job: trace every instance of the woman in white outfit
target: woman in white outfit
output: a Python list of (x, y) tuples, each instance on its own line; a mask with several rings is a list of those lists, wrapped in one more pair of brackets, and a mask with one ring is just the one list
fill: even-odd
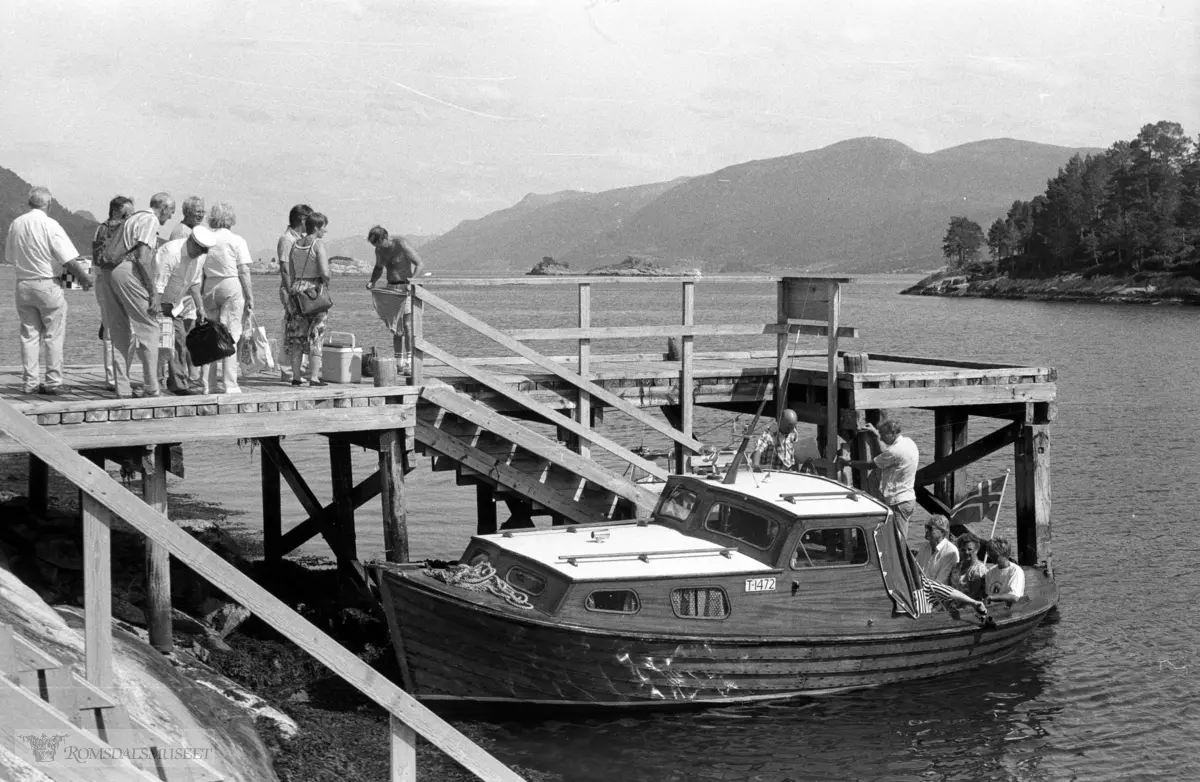
[[(253, 297), (249, 267), (252, 261), (248, 245), (244, 239), (230, 230), (237, 220), (232, 205), (221, 201), (211, 208), (208, 221), (216, 236), (216, 243), (209, 249), (204, 266), (203, 301), (207, 318), (218, 321), (228, 328), (236, 344), (241, 335), (244, 312), (253, 308)], [(202, 376), (203, 393), (241, 393), (237, 380), (238, 359), (235, 353), (222, 361), (210, 363)]]

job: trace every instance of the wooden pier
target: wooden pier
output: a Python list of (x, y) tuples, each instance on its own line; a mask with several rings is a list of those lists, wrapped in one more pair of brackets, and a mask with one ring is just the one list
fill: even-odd
[[(540, 514), (559, 524), (627, 518), (650, 513), (668, 469), (605, 434), (609, 415), (627, 415), (674, 444), (673, 470), (681, 472), (704, 445), (693, 436), (696, 406), (741, 413), (793, 409), (801, 421), (816, 424), (827, 457), (845, 443), (857, 460), (871, 455), (872, 442), (858, 431), (896, 409), (926, 410), (936, 428), (934, 460), (918, 472), (919, 501), (933, 513), (967, 493), (961, 471), (973, 462), (1011, 445), (1014, 462), (1018, 560), (1028, 566), (1050, 559), (1050, 426), (1055, 416), (1055, 370), (844, 349), (859, 333), (839, 321), (844, 278), (753, 278), (777, 295), (777, 319), (770, 323), (695, 324), (695, 278), (682, 278), (678, 325), (592, 327), (590, 289), (601, 284), (640, 284), (641, 278), (526, 278), (514, 280), (457, 281), (413, 288), (414, 356), (408, 378), (312, 389), (283, 386), (274, 378), (245, 378), (242, 394), (117, 400), (105, 389), (99, 367), (66, 367), (70, 392), (53, 399), (20, 395), (19, 369), (0, 369), (0, 453), (30, 453), (30, 502), (44, 509), (48, 468), (60, 471), (84, 490), (84, 534), (103, 556), (109, 512), (121, 514), (146, 535), (152, 643), (170, 649), (168, 555), (179, 557), (205, 575), (257, 613), (260, 607), (287, 629), (295, 622), (231, 577), (182, 540), (166, 520), (166, 473), (180, 472), (186, 444), (209, 440), (256, 440), (261, 446), (264, 544), (267, 560), (275, 560), (320, 534), (348, 577), (362, 580), (356, 544), (357, 509), (380, 495), (387, 560), (408, 561), (405, 478), (426, 457), (435, 470), (455, 470), (460, 484), (475, 486), (479, 532), (497, 530), (496, 501), (505, 501), (513, 517), (529, 523)], [(556, 283), (579, 288), (577, 327), (500, 331), (434, 294), (436, 286)], [(88, 565), (88, 679), (105, 686), (107, 557)], [(323, 506), (288, 455), (284, 435), (317, 434), (327, 438), (334, 500)], [(429, 307), (498, 344), (511, 357), (460, 357), (428, 340), (421, 325)], [(672, 338), (677, 348), (669, 353), (593, 354), (593, 342), (641, 337)], [(91, 465), (116, 461), (143, 474), (145, 503), (132, 497)], [(696, 340), (725, 335), (762, 335), (764, 347), (750, 351), (698, 351)], [(349, 460), (352, 445), (378, 452), (378, 470), (357, 482)], [(530, 342), (573, 339), (578, 349), (570, 356), (543, 356)], [(308, 516), (283, 523), (280, 496), (285, 482)], [(401, 753), (409, 704), (388, 691)], [(600, 450), (648, 478), (640, 483), (591, 459)], [(493, 767), (481, 760), (467, 766), (480, 773)], [(860, 483), (863, 476), (843, 472), (842, 481)], [(550, 438), (531, 421), (555, 426)], [(434, 744), (450, 741), (433, 726)], [(798, 337), (820, 339), (799, 350)], [(647, 412), (659, 407), (670, 424)], [(972, 423), (986, 433), (972, 440)]]

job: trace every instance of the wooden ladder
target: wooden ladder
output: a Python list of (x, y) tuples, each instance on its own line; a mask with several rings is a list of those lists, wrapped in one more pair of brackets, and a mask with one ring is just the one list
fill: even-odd
[[(143, 780), (147, 782), (209, 782), (225, 778), (201, 759), (187, 758), (180, 745), (130, 715), (125, 707), (106, 691), (94, 685), (14, 631), (12, 627), (0, 623), (0, 735), (16, 755), (49, 778), (66, 782), (106, 782), (110, 780)], [(52, 746), (43, 744), (38, 752), (38, 740), (50, 741)]]
[(434, 452), (433, 470), (456, 470), (459, 484), (483, 483), (495, 488), (497, 498), (514, 497), (531, 503), (535, 512), (549, 513), (576, 523), (589, 523), (648, 514), (658, 502), (658, 492), (615, 473), (512, 418), (447, 387), (425, 387), (420, 397), (429, 404), (418, 406), (417, 442)]

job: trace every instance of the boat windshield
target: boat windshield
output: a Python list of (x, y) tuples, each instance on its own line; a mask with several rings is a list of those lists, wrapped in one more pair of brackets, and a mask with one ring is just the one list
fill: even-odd
[(697, 494), (693, 491), (682, 486), (676, 486), (661, 502), (657, 511), (660, 516), (682, 522), (688, 519), (697, 501)]
[(705, 529), (747, 544), (761, 550), (768, 550), (778, 537), (780, 526), (776, 520), (765, 517), (749, 510), (721, 502), (712, 504), (705, 519)]

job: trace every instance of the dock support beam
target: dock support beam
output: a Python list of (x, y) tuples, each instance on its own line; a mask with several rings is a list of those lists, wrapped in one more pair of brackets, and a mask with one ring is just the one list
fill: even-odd
[(49, 470), (45, 462), (30, 453), (28, 460), (28, 499), (30, 512), (37, 517), (44, 518), (48, 509), (49, 487)]
[[(170, 555), (165, 547), (147, 538), (145, 542), (146, 591), (147, 595), (146, 610), (150, 644), (163, 654), (169, 654), (173, 648), (170, 561)], [(168, 512), (166, 468), (170, 445), (155, 445), (150, 453), (143, 459), (143, 500), (155, 511), (166, 517)]]
[(354, 484), (352, 460), (350, 443), (338, 437), (328, 437), (328, 446), (330, 457), (330, 471), (336, 532), (341, 542), (342, 551), (348, 558), (357, 560), (355, 518), (353, 496)]
[(279, 469), (275, 463), (268, 455), (266, 449), (262, 447), (262, 441), (269, 439), (278, 448), (279, 438), (261, 438), (259, 442), (263, 513), (264, 543), (264, 559), (268, 566), (276, 564), (282, 559), (281, 543), (282, 533), (281, 477)]
[[(590, 283), (580, 282), (578, 288), (579, 328), (591, 328)], [(583, 389), (578, 389), (575, 416), (577, 422), (582, 426), (591, 426), (591, 395)], [(591, 340), (581, 338), (578, 342), (578, 374), (586, 379), (590, 369), (590, 354)], [(587, 442), (575, 435), (571, 435), (570, 447), (582, 456), (590, 457), (591, 449)], [(481, 523), (484, 517), (480, 516)]]
[(1051, 518), (1050, 445), (1049, 426), (1040, 424), (1026, 424), (1022, 429), (1014, 445), (1015, 467), (1014, 473), (1017, 538), (1016, 544), (1018, 564), (1034, 566), (1051, 556)]
[(379, 479), (385, 547), (385, 557), (387, 561), (400, 563), (409, 561), (410, 551), (407, 528), (405, 473), (406, 461), (404, 430), (385, 430), (379, 432)]
[[(934, 411), (935, 431), (935, 445), (934, 460), (938, 461), (967, 446), (968, 442), (968, 414), (960, 409), (954, 408), (939, 408)], [(937, 479), (934, 484), (933, 494), (951, 509), (961, 498), (965, 488), (964, 471), (960, 469), (947, 474)]]
[(497, 513), (493, 487), (489, 484), (479, 481), (476, 485), (477, 524), (477, 535), (494, 534), (497, 530)]
[(111, 612), (111, 512), (86, 493), (82, 498), (84, 585), (85, 635), (85, 671), (87, 680), (97, 687), (111, 692), (113, 687), (112, 653), (113, 647)]
[[(678, 428), (688, 437), (693, 437), (694, 421), (693, 357), (694, 347), (694, 335), (681, 335), (680, 353), (679, 414), (680, 420)], [(694, 326), (695, 281), (687, 280), (682, 283), (682, 326)], [(689, 452), (681, 443), (675, 443), (675, 473), (682, 473), (686, 471)]]

